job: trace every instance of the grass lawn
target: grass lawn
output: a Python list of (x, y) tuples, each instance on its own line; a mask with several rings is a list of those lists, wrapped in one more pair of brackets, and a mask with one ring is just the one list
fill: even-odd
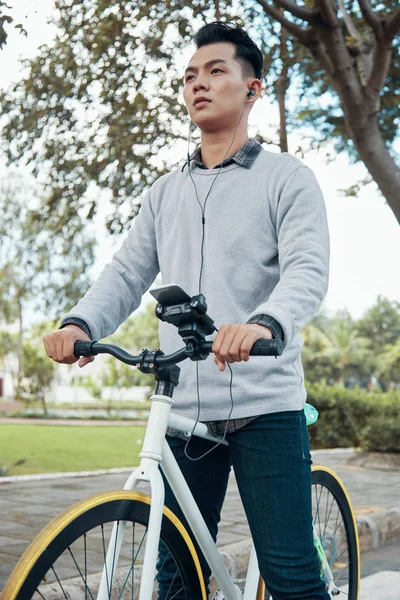
[[(73, 471), (82, 471), (99, 469), (136, 466), (139, 461), (139, 455), (146, 427), (140, 426), (73, 426), (29, 424), (0, 424), (0, 467), (4, 465), (7, 469), (7, 475)], [(16, 465), (21, 460), (24, 464)]]

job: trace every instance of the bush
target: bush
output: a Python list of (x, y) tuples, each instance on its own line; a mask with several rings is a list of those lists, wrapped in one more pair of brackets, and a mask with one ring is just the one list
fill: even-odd
[(381, 417), (375, 417), (366, 428), (364, 437), (361, 442), (361, 448), (365, 451), (369, 451), (395, 453), (400, 453), (400, 417), (390, 421), (385, 417), (379, 416)]
[(394, 392), (385, 393), (378, 391), (368, 392), (361, 388), (347, 389), (340, 386), (328, 386), (315, 384), (307, 384), (308, 397), (307, 401), (319, 410), (319, 418), (316, 424), (309, 428), (311, 448), (356, 447), (367, 448), (371, 451), (386, 452), (387, 448), (391, 448), (390, 452), (400, 452), (400, 439), (398, 422), (400, 421), (400, 392)]

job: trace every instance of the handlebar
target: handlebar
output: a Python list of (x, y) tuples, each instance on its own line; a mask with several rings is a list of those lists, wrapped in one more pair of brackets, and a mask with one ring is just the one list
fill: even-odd
[[(163, 367), (176, 364), (186, 359), (191, 357), (190, 349), (186, 346), (175, 352), (169, 355), (165, 355), (159, 350), (152, 352), (144, 349), (141, 354), (137, 356), (132, 355), (125, 350), (113, 344), (107, 344), (94, 341), (76, 341), (74, 345), (74, 353), (76, 357), (87, 356), (94, 356), (100, 354), (110, 354), (122, 362), (139, 368), (143, 366), (144, 362), (149, 363), (149, 357), (155, 367)], [(283, 348), (282, 341), (278, 339), (261, 339), (256, 341), (251, 350), (249, 355), (256, 356), (281, 356)], [(207, 355), (212, 352), (212, 341), (199, 341), (201, 353)]]

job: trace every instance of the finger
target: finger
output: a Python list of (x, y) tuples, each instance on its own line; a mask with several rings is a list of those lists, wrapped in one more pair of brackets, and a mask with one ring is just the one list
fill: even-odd
[(214, 361), (218, 367), (218, 368), (221, 372), (225, 370), (225, 362), (224, 362), (220, 360), (216, 357), (214, 360)]
[(234, 360), (230, 352), (233, 342), (235, 335), (235, 329), (230, 327), (226, 332), (224, 337), (222, 341), (221, 348), (217, 354), (220, 360), (231, 362), (235, 361)]
[(212, 348), (212, 352), (218, 354), (220, 351), (221, 346), (223, 342), (227, 329), (226, 325), (222, 325), (218, 332), (217, 336), (213, 342)]
[(51, 337), (49, 337), (46, 342), (45, 348), (48, 356), (53, 360), (56, 361), (57, 359), (57, 354), (54, 341)]
[(79, 359), (75, 356), (73, 352), (73, 345), (74, 343), (69, 336), (63, 339), (61, 345), (60, 343), (59, 358), (61, 360), (67, 364), (71, 364)]
[(70, 357), (72, 356), (65, 357), (62, 362), (65, 364), (72, 364), (76, 363), (79, 359), (74, 355), (74, 356)]
[[(243, 360), (242, 355), (242, 349), (244, 343), (247, 348), (245, 340), (248, 336), (248, 331), (244, 330), (238, 330), (232, 344), (230, 351), (230, 353), (234, 358), (237, 363)], [(246, 356), (246, 351), (243, 355)]]
[(247, 362), (249, 360), (249, 356), (250, 352), (255, 340), (252, 338), (254, 337), (247, 334), (245, 338), (243, 339), (240, 350), (240, 360)]
[(94, 357), (92, 356), (88, 357), (83, 357), (79, 360), (78, 365), (81, 368), (94, 361)]
[(242, 343), (248, 333), (237, 327), (230, 331), (230, 337), (226, 340), (227, 344), (225, 347), (223, 346), (220, 353), (223, 358), (228, 362), (237, 362), (241, 360), (240, 353)]

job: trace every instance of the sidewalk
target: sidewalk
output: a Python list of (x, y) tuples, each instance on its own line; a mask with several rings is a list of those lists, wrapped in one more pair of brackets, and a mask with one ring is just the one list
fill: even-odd
[[(108, 490), (121, 488), (128, 476), (128, 470), (85, 476), (60, 476), (49, 478), (27, 480), (23, 478), (10, 482), (5, 478), (0, 478), (0, 513), (2, 517), (0, 525), (0, 590), (2, 589), (12, 569), (23, 552), (38, 532), (58, 513), (84, 497)], [(347, 489), (356, 513), (363, 551), (400, 541), (400, 471), (388, 471), (378, 470), (346, 464), (353, 454), (353, 450), (344, 450), (313, 451), (313, 464), (322, 464), (335, 470), (342, 479)], [(249, 532), (233, 475), (230, 480), (221, 519), (218, 542), (226, 555), (238, 561), (246, 550)]]

